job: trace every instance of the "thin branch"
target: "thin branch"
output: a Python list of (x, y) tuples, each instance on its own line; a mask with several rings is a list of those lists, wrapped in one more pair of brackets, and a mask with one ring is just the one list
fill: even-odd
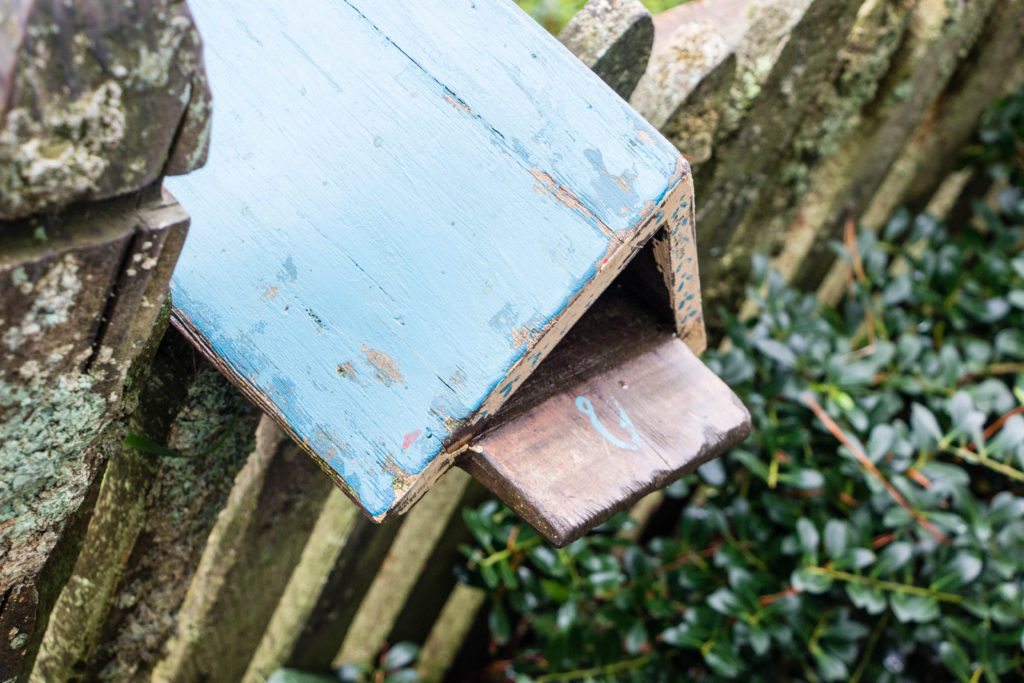
[(889, 620), (890, 611), (885, 611), (870, 634), (864, 653), (858, 666), (850, 680), (850, 683), (859, 683), (869, 664), (880, 636)]
[(639, 668), (647, 664), (651, 658), (650, 654), (605, 665), (559, 673), (552, 673), (539, 676), (534, 680), (538, 683), (565, 682), (587, 679), (600, 674), (608, 676)]
[(994, 460), (963, 447), (955, 447), (949, 446), (947, 451), (963, 459), (970, 463), (984, 467), (1014, 480), (1024, 482), (1024, 471), (1019, 470), (1007, 464)]
[(999, 431), (1000, 431), (1009, 419), (1016, 415), (1024, 414), (1024, 405), (1019, 405), (1006, 413), (999, 418), (985, 430), (983, 434), (986, 441), (990, 439)]
[(906, 499), (888, 480), (867, 456), (826, 412), (810, 392), (806, 392), (801, 396), (804, 402), (837, 440), (849, 450), (860, 464), (880, 482), (893, 499), (940, 543), (949, 543), (949, 539), (919, 512), (912, 507)]
[(938, 591), (915, 585), (895, 582), (833, 569), (829, 567), (809, 567), (805, 570), (810, 573), (828, 577), (837, 580), (871, 587), (880, 590), (899, 593), (915, 595), (953, 604), (960, 604), (964, 603), (964, 597), (956, 594)]

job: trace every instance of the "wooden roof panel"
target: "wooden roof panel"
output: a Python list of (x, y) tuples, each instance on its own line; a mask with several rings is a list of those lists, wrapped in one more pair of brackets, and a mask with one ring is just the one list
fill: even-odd
[(205, 60), (215, 99), (211, 156), (205, 169), (166, 183), (192, 215), (192, 228), (172, 284), (177, 324), (326, 466), (370, 515), (380, 518), (409, 499), (449, 464), (443, 445), (487, 403), (500, 404), (514, 386), (510, 373), (530, 351), (535, 365), (561, 332), (556, 323), (602, 289), (653, 225), (647, 219), (686, 168), (674, 150), (606, 86), (510, 2), (442, 2), (391, 3), (320, 0), (291, 4), (229, 0), (194, 0), (189, 4), (205, 37)]

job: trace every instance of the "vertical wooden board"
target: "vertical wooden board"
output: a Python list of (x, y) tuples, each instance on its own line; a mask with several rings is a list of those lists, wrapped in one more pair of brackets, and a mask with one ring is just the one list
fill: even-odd
[(342, 553), (356, 554), (360, 549), (347, 545), (353, 526), (360, 518), (355, 505), (338, 489), (332, 489), (282, 595), (241, 681), (245, 683), (263, 683), (272, 672), (285, 664), (294, 650), (304, 626), (313, 614), (328, 580)]
[(821, 84), (835, 76), (840, 52), (861, 3), (845, 0), (801, 0), (796, 3), (798, 20), (784, 35), (787, 39), (753, 100), (745, 108), (744, 125), (716, 149), (712, 160), (703, 169), (705, 181), (698, 210), (699, 248), (706, 285), (704, 298), (715, 297), (713, 304), (730, 305), (739, 295), (736, 290), (745, 284), (750, 256), (733, 238), (770, 181), (783, 172), (778, 166), (811, 109), (812, 100), (802, 98), (798, 93), (816, 93)]
[(793, 271), (792, 255), (806, 249), (816, 235), (813, 209), (794, 222), (794, 215), (826, 197), (840, 196), (853, 178), (841, 168), (843, 159), (853, 154), (876, 154), (857, 137), (856, 132), (876, 104), (895, 94), (878, 96), (892, 77), (893, 57), (899, 53), (916, 0), (890, 0), (886, 2), (863, 3), (847, 36), (837, 51), (839, 58), (833, 75), (808, 88), (801, 100), (806, 102), (804, 119), (785, 148), (779, 150), (776, 163), (787, 172), (772, 175), (762, 188), (746, 215), (736, 228), (730, 251), (722, 259), (730, 261), (724, 281), (735, 283), (729, 288), (735, 291), (746, 281), (752, 254), (759, 253), (774, 257), (784, 252), (788, 255), (774, 263), (785, 276)]
[[(93, 448), (108, 425), (122, 414), (122, 392), (133, 363), (151, 353), (164, 330), (161, 317), (168, 278), (187, 228), (188, 216), (170, 199), (146, 195), (75, 207), (61, 214), (0, 225), (0, 438), (0, 592), (14, 591), (24, 599), (3, 601), (0, 622), (13, 637), (0, 641), (0, 676), (3, 680), (25, 674), (46, 627), (48, 611), (71, 570), (88, 515), (82, 504), (96, 493), (95, 478), (106, 462), (105, 450)], [(135, 254), (140, 254), (139, 269), (131, 266)]]
[[(387, 639), (389, 643), (406, 642), (423, 643), (430, 633), (458, 582), (456, 569), (466, 560), (459, 547), (473, 542), (472, 535), (462, 516), (463, 509), (476, 507), (492, 496), (479, 482), (470, 478), (431, 552), (430, 558), (418, 575), (403, 606), (394, 621)], [(465, 473), (454, 470), (445, 476)]]
[(328, 671), (357, 613), (359, 607), (406, 518), (398, 517), (378, 525), (360, 516), (346, 536), (345, 545), (322, 584), (315, 607), (305, 618), (293, 640), (293, 644), (284, 663), (291, 667), (315, 671)]
[[(112, 599), (97, 645), (89, 659), (85, 677), (118, 680), (140, 680), (149, 677), (155, 664), (163, 657), (176, 620), (218, 514), (223, 508), (236, 476), (251, 453), (259, 414), (215, 369), (200, 360), (186, 342), (175, 335), (170, 340), (172, 357), (168, 359), (171, 371), (180, 376), (193, 376), (185, 384), (184, 402), (169, 412), (171, 419), (164, 438), (155, 442), (165, 449), (150, 457), (159, 457), (159, 467), (145, 496), (143, 522)], [(153, 386), (153, 391), (177, 383), (173, 380)]]
[(786, 236), (786, 248), (779, 260), (791, 271), (790, 277), (800, 287), (811, 290), (819, 285), (835, 261), (835, 256), (828, 247), (830, 240), (840, 239), (848, 217), (859, 217), (885, 182), (889, 171), (913, 133), (947, 85), (961, 60), (974, 46), (998, 0), (979, 0), (971, 3), (950, 5), (936, 0), (919, 0), (913, 9), (903, 42), (893, 57), (893, 63), (872, 106), (866, 109), (859, 125), (840, 151), (824, 166), (812, 189), (818, 191), (802, 202)]
[(423, 644), (417, 664), (417, 671), (423, 683), (441, 683), (452, 666), (487, 599), (485, 590), (460, 583), (448, 598), (433, 628)]
[(473, 480), (463, 472), (456, 470), (446, 474), (424, 497), (408, 516), (378, 570), (372, 584), (361, 602), (358, 610), (333, 661), (335, 668), (345, 664), (371, 665), (385, 646), (405, 606), (420, 597), (414, 592), (419, 577), (430, 564), (444, 561), (435, 555), (438, 545), (451, 520), (462, 526), (460, 511), (464, 493)]
[(558, 350), (507, 406), (505, 420), (475, 441), (460, 463), (555, 545), (565, 545), (647, 493), (662, 487), (744, 439), (750, 431), (750, 415), (735, 396), (672, 332), (661, 328), (618, 291), (609, 291)]
[(624, 99), (628, 100), (647, 66), (654, 38), (654, 28), (650, 13), (640, 0), (589, 0), (572, 18), (558, 36), (558, 40)]
[(651, 215), (687, 170), (675, 151), (606, 86), (511, 3), (449, 4), (437, 0), (405, 6), (320, 0), (298, 7), (207, 0), (191, 4), (207, 39), (207, 64), (218, 102), (210, 163), (203, 171), (169, 183), (194, 213), (193, 231), (173, 284), (178, 323), (258, 402), (322, 460), (368, 513), (379, 519), (416, 496), (449, 462), (446, 443), (456, 450), (473, 422), (496, 410), (654, 228)]
[(228, 501), (218, 517), (177, 618), (177, 630), (167, 648), (167, 654), (154, 669), (153, 679), (167, 683), (195, 681), (235, 683), (241, 679), (281, 596), (332, 487), (330, 481), (271, 419), (263, 417), (256, 432), (256, 448), (237, 477)]
[(145, 496), (155, 476), (156, 464), (151, 456), (123, 449), (120, 442), (126, 432), (122, 429), (114, 429), (104, 445), (112, 453), (99, 490), (97, 502), (80, 552), (71, 575), (56, 601), (30, 679), (31, 683), (46, 683), (50, 681), (70, 681), (79, 679), (98, 643), (112, 598), (144, 522)]
[(997, 4), (988, 18), (983, 32), (951, 78), (949, 86), (936, 101), (907, 142), (865, 213), (865, 224), (876, 228), (882, 225), (899, 205), (906, 205), (913, 211), (923, 210), (945, 177), (955, 169), (960, 158), (959, 152), (975, 130), (984, 111), (998, 98), (1012, 92), (1024, 80), (1024, 4), (1018, 2)]

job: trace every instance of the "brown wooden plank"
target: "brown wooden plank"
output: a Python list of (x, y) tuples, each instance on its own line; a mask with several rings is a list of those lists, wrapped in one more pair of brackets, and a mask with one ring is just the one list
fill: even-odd
[(625, 295), (623, 287), (617, 287), (603, 297), (512, 400), (500, 424), (475, 441), (461, 464), (554, 544), (565, 545), (647, 493), (664, 486), (742, 440), (749, 432), (749, 414), (735, 396), (677, 337)]

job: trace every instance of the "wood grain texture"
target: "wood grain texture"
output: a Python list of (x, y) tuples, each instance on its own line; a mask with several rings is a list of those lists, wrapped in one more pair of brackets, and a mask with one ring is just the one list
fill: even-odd
[(176, 324), (262, 407), (280, 421), (372, 518), (380, 520), (407, 507), (442, 473), (487, 417), (500, 407), (656, 230), (687, 219), (692, 194), (687, 164), (665, 140), (569, 52), (509, 2), (401, 4), (322, 0), (295, 9), (270, 3), (199, 1), (191, 6), (207, 42), (206, 64), (217, 99), (210, 161), (205, 170), (167, 182), (193, 214), (193, 230), (173, 282)]
[(475, 441), (460, 463), (554, 544), (563, 546), (646, 494), (665, 485), (744, 439), (750, 430), (749, 414), (731, 391), (670, 330), (660, 326), (617, 287), (605, 295), (506, 408), (505, 421)]

